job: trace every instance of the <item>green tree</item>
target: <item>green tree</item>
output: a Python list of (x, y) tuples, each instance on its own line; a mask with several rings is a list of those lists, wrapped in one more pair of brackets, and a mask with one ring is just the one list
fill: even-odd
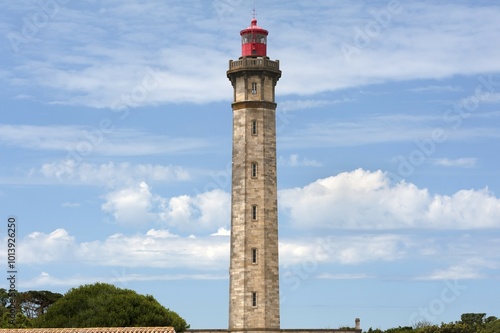
[(0, 288), (0, 318), (2, 318), (4, 314), (4, 313), (8, 311), (7, 306), (7, 305), (9, 302), (9, 298), (6, 289), (2, 288)]
[(13, 320), (12, 315), (10, 311), (5, 311), (0, 319), (0, 327), (3, 328), (31, 328), (33, 324), (33, 322), (21, 312), (19, 311), (15, 312), (15, 320)]
[(486, 313), (465, 313), (461, 315), (461, 323), (465, 324), (468, 328), (469, 328), (470, 332), (475, 333), (482, 329), (484, 326), (484, 322), (486, 315)]
[(57, 293), (53, 293), (49, 291), (33, 291), (19, 292), (16, 290), (9, 293), (6, 289), (0, 288), (0, 327), (5, 328), (23, 328), (32, 326), (32, 319), (36, 318), (47, 311), (48, 307), (54, 303), (58, 299), (62, 297), (62, 295)]
[(410, 333), (414, 332), (414, 329), (411, 327), (407, 326), (403, 327), (400, 326), (396, 328), (391, 328), (386, 330), (385, 333)]
[(426, 320), (419, 320), (421, 321), (414, 322), (412, 327), (413, 327), (414, 330), (416, 330), (431, 326), (433, 326), (433, 325), (430, 321)]
[(19, 293), (19, 306), (25, 316), (31, 319), (35, 318), (46, 313), (49, 307), (59, 299), (64, 296), (62, 294), (50, 292), (51, 291), (37, 291), (32, 290), (28, 291)]
[(368, 333), (383, 333), (383, 331), (382, 330), (377, 328), (378, 329), (374, 329), (370, 327), (367, 332)]
[(7, 290), (4, 288), (0, 288), (0, 307), (4, 307), (5, 308), (9, 302), (9, 296)]
[(427, 324), (419, 327), (414, 331), (417, 333), (438, 333), (440, 332), (440, 328), (438, 326), (434, 325)]
[(483, 329), (479, 332), (482, 333), (496, 333), (500, 332), (500, 320), (495, 317), (488, 317), (485, 324)]
[(461, 322), (456, 322), (454, 323), (443, 323), (440, 328), (439, 332), (442, 333), (477, 333), (477, 331), (472, 330), (470, 326), (468, 324)]
[(174, 312), (164, 307), (149, 295), (139, 295), (134, 291), (126, 289), (121, 289), (109, 284), (97, 283), (90, 285), (86, 285), (71, 289), (65, 295), (50, 306), (45, 314), (37, 318), (37, 326), (58, 328), (71, 327), (127, 327), (150, 326), (173, 326), (177, 332), (182, 332), (189, 327), (184, 319)]
[(11, 291), (1, 288), (0, 291), (0, 328), (28, 328), (32, 326), (32, 322), (31, 319), (25, 316), (21, 309), (20, 304), (21, 293), (16, 290)]

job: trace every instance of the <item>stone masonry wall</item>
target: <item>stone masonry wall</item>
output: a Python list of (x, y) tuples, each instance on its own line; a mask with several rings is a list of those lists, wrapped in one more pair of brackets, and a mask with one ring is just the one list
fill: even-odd
[[(277, 191), (276, 176), (276, 121), (274, 97), (274, 88), (280, 73), (276, 67), (269, 71), (252, 68), (247, 70), (244, 66), (235, 71), (228, 71), (228, 76), (233, 84), (234, 90), (233, 117), (233, 157), (232, 182), (231, 239), (229, 329), (234, 332), (243, 331), (279, 330), (279, 274), (278, 251)], [(256, 255), (254, 263), (254, 250)], [(256, 170), (255, 176), (252, 169)]]

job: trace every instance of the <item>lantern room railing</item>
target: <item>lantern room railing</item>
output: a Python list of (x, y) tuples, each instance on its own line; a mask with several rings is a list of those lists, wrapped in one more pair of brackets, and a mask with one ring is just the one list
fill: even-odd
[(241, 69), (253, 69), (251, 68), (260, 69), (272, 69), (279, 70), (279, 60), (275, 61), (260, 57), (259, 58), (245, 57), (238, 60), (229, 60), (229, 70), (231, 71)]

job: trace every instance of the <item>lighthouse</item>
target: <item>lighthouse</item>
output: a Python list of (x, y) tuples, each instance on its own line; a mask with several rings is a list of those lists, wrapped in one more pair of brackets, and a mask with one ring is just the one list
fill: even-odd
[(268, 31), (258, 26), (255, 17), (248, 28), (240, 30), (242, 53), (238, 60), (230, 60), (227, 75), (234, 89), (232, 106), (233, 118), (232, 171), (231, 223), (229, 326), (229, 332), (267, 332), (280, 330), (278, 231), (276, 153), (276, 114), (275, 87), (281, 75), (278, 61), (270, 60), (267, 56), (267, 45)]

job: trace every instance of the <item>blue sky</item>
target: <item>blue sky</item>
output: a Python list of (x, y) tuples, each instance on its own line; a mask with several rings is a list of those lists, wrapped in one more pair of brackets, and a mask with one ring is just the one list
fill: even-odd
[[(363, 328), (387, 328), (426, 320), (437, 323), (457, 320), (463, 312), (483, 312), (498, 316), (500, 264), (500, 182), (499, 178), (500, 110), (500, 6), (491, 1), (293, 1), (256, 2), (259, 24), (270, 31), (268, 55), (279, 60), (283, 74), (277, 86), (277, 121), (281, 297), (282, 328), (334, 328), (353, 325), (358, 316)], [(225, 74), (229, 60), (241, 56), (239, 31), (250, 24), (253, 0), (107, 1), (27, 0), (0, 2), (0, 209), (2, 217), (16, 216), (18, 223), (18, 288), (64, 292), (85, 283), (104, 282), (154, 295), (163, 305), (176, 311), (195, 328), (226, 328), (228, 317), (228, 287), (232, 88)], [(1, 247), (6, 248), (6, 234), (2, 232)], [(6, 262), (5, 251), (0, 251), (0, 260)]]

